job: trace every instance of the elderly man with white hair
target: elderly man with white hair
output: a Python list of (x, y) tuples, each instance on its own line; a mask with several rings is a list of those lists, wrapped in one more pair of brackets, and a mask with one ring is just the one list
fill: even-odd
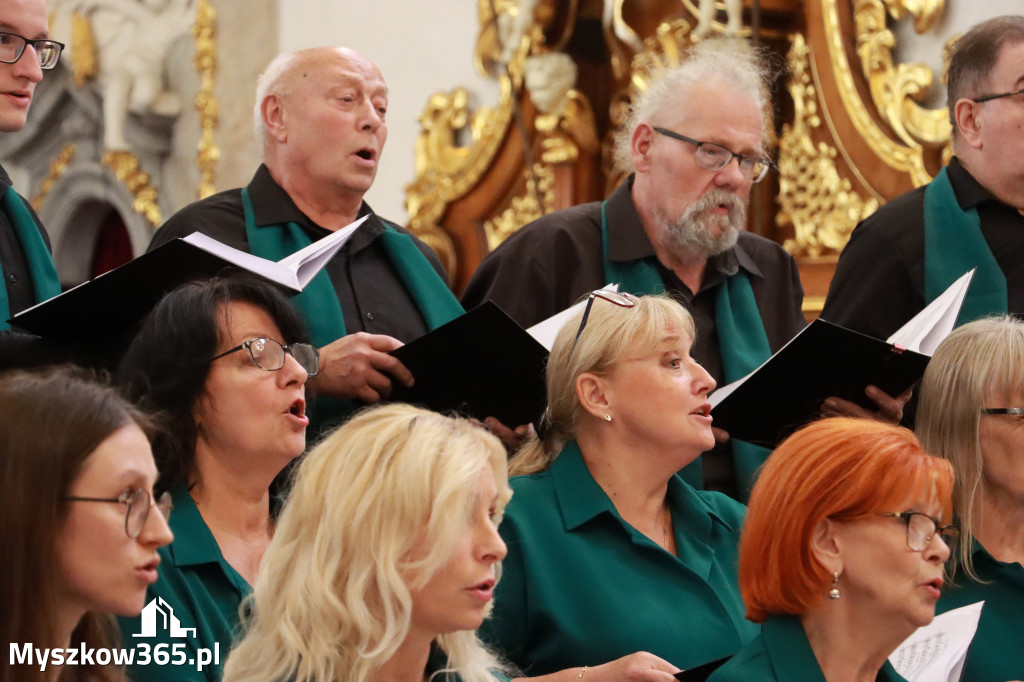
[[(247, 187), (225, 191), (181, 209), (156, 234), (149, 249), (198, 230), (230, 245), (276, 260), (364, 216), (370, 216), (320, 275), (293, 301), (304, 315), (314, 343), (321, 349), (321, 371), (312, 383), (320, 395), (372, 403), (387, 397), (393, 382), (412, 384), (411, 372), (388, 352), (463, 313), (447, 284), (447, 276), (435, 253), (403, 228), (376, 215), (363, 199), (376, 175), (387, 134), (388, 90), (380, 70), (363, 55), (343, 47), (324, 47), (283, 54), (274, 59), (258, 80), (254, 116), (265, 159)], [(325, 418), (337, 416), (352, 406), (335, 404), (319, 415)]]

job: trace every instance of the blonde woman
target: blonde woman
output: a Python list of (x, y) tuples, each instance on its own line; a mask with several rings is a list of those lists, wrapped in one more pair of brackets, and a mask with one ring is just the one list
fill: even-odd
[(527, 674), (593, 682), (604, 679), (671, 680), (673, 672), (727, 656), (756, 635), (759, 628), (746, 620), (737, 584), (737, 549), (745, 507), (724, 495), (694, 490), (675, 473), (714, 445), (707, 395), (716, 382), (689, 356), (695, 333), (692, 317), (681, 305), (666, 297), (640, 297), (594, 292), (585, 310), (559, 332), (546, 368), (550, 420), (512, 462), (512, 485), (516, 492), (500, 531), (509, 549), (492, 616), (485, 625), (485, 639)]
[(400, 404), (392, 404), (364, 411), (319, 444), (302, 463), (256, 581), (244, 638), (229, 656), (224, 681), (358, 682), (380, 680), (420, 682), (441, 669), (458, 675), (465, 682), (490, 682), (501, 668), (473, 634), (488, 613), (499, 562), (507, 551), (496, 529), (509, 496), (505, 451), (498, 439), (473, 423)]
[(950, 460), (957, 476), (952, 502), (963, 537), (955, 555), (953, 583), (944, 593), (937, 606), (938, 613), (985, 599), (979, 627), (966, 662), (963, 679), (984, 682), (1024, 679), (1024, 649), (1021, 645), (1021, 633), (1024, 629), (1024, 430), (1024, 323), (1011, 317), (978, 320), (958, 328), (945, 339), (934, 354), (922, 382), (916, 430), (926, 450)]

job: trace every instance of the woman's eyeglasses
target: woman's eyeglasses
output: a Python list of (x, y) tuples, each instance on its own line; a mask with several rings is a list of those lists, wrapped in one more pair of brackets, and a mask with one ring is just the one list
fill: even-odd
[(570, 355), (574, 348), (588, 321), (589, 316), (594, 300), (599, 298), (620, 307), (630, 308), (636, 305), (636, 299), (628, 294), (605, 289), (601, 289), (590, 292), (588, 300), (579, 327), (575, 336), (572, 349), (570, 349)]
[(307, 373), (311, 377), (315, 376), (319, 369), (319, 351), (310, 344), (302, 343), (296, 343), (284, 345), (273, 339), (267, 338), (257, 338), (246, 341), (239, 345), (212, 358), (211, 362), (243, 349), (247, 351), (253, 364), (258, 368), (268, 371), (278, 371), (284, 366), (286, 354), (290, 354)]
[(959, 530), (953, 525), (942, 526), (940, 521), (922, 512), (909, 511), (898, 513), (891, 512), (879, 513), (880, 516), (897, 518), (906, 524), (906, 537), (907, 545), (911, 550), (921, 552), (927, 548), (935, 534), (938, 533), (945, 543), (952, 550), (959, 536)]
[[(116, 503), (126, 505), (125, 526), (125, 532), (130, 539), (137, 539), (144, 529), (151, 507), (154, 506), (149, 492), (143, 489), (126, 490), (116, 498), (101, 498), (74, 496), (65, 497), (65, 501)], [(164, 492), (157, 500), (155, 504), (165, 521), (169, 521), (171, 511), (173, 507), (170, 492)]]

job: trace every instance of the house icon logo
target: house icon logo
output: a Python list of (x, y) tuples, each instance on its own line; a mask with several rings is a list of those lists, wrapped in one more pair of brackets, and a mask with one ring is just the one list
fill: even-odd
[(173, 615), (173, 610), (159, 595), (149, 602), (143, 609), (141, 615), (141, 632), (132, 636), (138, 638), (151, 638), (157, 636), (158, 625), (169, 633), (170, 637), (179, 638), (186, 638), (190, 635), (196, 636), (197, 628), (182, 628), (179, 619)]

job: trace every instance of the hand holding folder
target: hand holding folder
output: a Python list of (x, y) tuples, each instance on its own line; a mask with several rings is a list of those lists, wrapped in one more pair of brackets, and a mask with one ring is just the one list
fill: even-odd
[(972, 270), (953, 283), (945, 292), (888, 339), (883, 341), (819, 319), (814, 321), (755, 371), (738, 381), (718, 389), (709, 396), (715, 426), (727, 430), (732, 437), (773, 448), (794, 430), (818, 417), (822, 402), (833, 395), (872, 410), (872, 405), (864, 395), (865, 386), (874, 385), (892, 396), (901, 394), (921, 377), (935, 348), (951, 331), (973, 274)]

